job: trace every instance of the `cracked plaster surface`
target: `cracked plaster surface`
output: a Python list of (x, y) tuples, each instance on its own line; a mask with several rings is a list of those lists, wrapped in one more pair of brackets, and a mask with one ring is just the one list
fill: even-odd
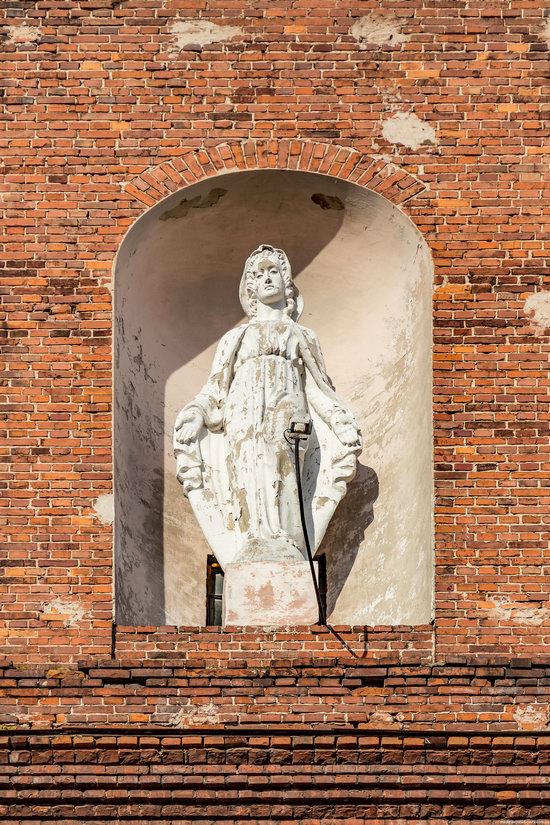
[(114, 519), (114, 494), (109, 493), (100, 495), (96, 500), (94, 507), (94, 510), (96, 515), (103, 524), (111, 524)]
[(233, 39), (243, 34), (243, 30), (235, 26), (223, 26), (210, 21), (202, 20), (176, 20), (169, 27), (172, 40), (168, 50), (172, 55), (176, 55), (183, 50), (193, 50), (200, 51), (204, 46)]
[(41, 618), (44, 620), (52, 620), (63, 621), (64, 627), (71, 627), (76, 625), (85, 617), (86, 612), (83, 606), (77, 601), (71, 601), (57, 598), (44, 605)]
[(36, 43), (40, 38), (42, 33), (39, 27), (26, 24), (13, 25), (6, 26), (7, 35), (6, 40), (6, 44), (17, 45)]
[(411, 112), (398, 112), (392, 117), (384, 121), (382, 129), (383, 136), (389, 143), (401, 145), (414, 150), (418, 149), (422, 146), (427, 145), (433, 145), (437, 143), (435, 128), (429, 124), (423, 121), (415, 114)]
[(527, 314), (538, 331), (543, 332), (550, 328), (550, 290), (533, 293), (525, 300), (524, 309)]

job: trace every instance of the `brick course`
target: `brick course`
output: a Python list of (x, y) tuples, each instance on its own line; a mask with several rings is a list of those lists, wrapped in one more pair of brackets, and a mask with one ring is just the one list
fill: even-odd
[(527, 659), (489, 658), (468, 663), (463, 656), (435, 665), (419, 654), (409, 656), (405, 663), (398, 653), (346, 655), (310, 650), (296, 638), (293, 650), (289, 644), (277, 653), (255, 653), (258, 641), (246, 650), (222, 652), (213, 645), (200, 651), (161, 653), (143, 663), (138, 653), (114, 659), (86, 659), (70, 666), (18, 667), (6, 662), (0, 671), (0, 725), (46, 727), (129, 725), (227, 729), (238, 725), (268, 729), (279, 726), (318, 729), (328, 725), (351, 729), (370, 727), (401, 731), (428, 728), (435, 730), (476, 729), (480, 732), (544, 730), (550, 727), (548, 692), (550, 681), (550, 656)]

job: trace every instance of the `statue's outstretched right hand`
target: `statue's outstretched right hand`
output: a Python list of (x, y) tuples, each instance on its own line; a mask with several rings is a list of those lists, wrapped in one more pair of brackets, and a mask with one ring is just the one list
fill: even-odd
[(178, 415), (175, 424), (175, 441), (184, 444), (188, 444), (196, 439), (204, 423), (203, 417), (199, 410), (195, 408), (182, 410)]

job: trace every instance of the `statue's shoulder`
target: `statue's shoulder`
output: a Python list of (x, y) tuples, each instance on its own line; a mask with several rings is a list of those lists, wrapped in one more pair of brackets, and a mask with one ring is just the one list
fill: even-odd
[(237, 327), (232, 328), (221, 337), (216, 348), (216, 353), (214, 357), (214, 363), (218, 364), (228, 362), (232, 360), (247, 327), (247, 324), (242, 324)]
[(319, 346), (319, 340), (317, 335), (314, 330), (311, 329), (300, 324), (295, 324), (300, 333), (308, 344)]

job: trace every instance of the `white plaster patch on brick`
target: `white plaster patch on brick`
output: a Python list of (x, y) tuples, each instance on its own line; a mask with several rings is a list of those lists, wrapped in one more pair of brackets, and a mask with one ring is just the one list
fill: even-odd
[(223, 26), (207, 20), (176, 20), (168, 26), (172, 39), (168, 48), (169, 54), (176, 55), (184, 49), (199, 49), (206, 45), (230, 40), (243, 34), (243, 30), (235, 26)]
[(550, 328), (550, 291), (540, 291), (530, 295), (527, 299), (524, 305), (524, 311), (531, 319), (534, 325), (538, 331), (543, 332)]
[(405, 42), (410, 39), (410, 36), (402, 33), (399, 19), (391, 14), (387, 14), (371, 13), (355, 21), (350, 30), (352, 37), (358, 41), (360, 50), (366, 50), (369, 45), (386, 45), (395, 46)]
[(59, 598), (57, 598), (43, 606), (43, 611), (41, 615), (41, 620), (54, 620), (58, 621), (62, 620), (65, 627), (71, 627), (76, 625), (86, 616), (86, 611), (80, 603), (76, 601), (70, 601)]
[[(375, 727), (378, 726), (383, 727), (387, 725), (396, 725), (401, 726), (404, 716), (401, 712), (395, 713), (391, 713), (384, 710), (375, 709), (368, 719), (368, 724)], [(359, 695), (361, 695), (361, 691), (359, 691)]]
[(547, 728), (550, 722), (550, 710), (549, 706), (539, 706), (530, 704), (518, 706), (514, 714), (514, 718), (517, 723), (519, 728), (525, 730), (539, 730)]
[(110, 493), (100, 495), (95, 502), (94, 509), (96, 515), (103, 524), (112, 524), (114, 517), (114, 495)]
[(216, 706), (211, 701), (203, 705), (195, 705), (191, 704), (183, 707), (169, 717), (168, 724), (174, 727), (185, 727), (218, 724), (220, 719)]
[(429, 124), (419, 119), (415, 113), (399, 112), (392, 117), (384, 121), (382, 132), (384, 138), (392, 144), (398, 144), (415, 150), (426, 144), (436, 144), (437, 141), (435, 129)]
[(542, 24), (539, 30), (539, 35), (543, 41), (547, 44), (547, 45), (550, 50), (550, 16)]
[(6, 43), (15, 45), (35, 43), (41, 38), (41, 29), (38, 27), (25, 24), (21, 24), (17, 25), (11, 25), (6, 27), (7, 31)]
[(503, 598), (496, 597), (490, 604), (488, 611), (489, 616), (498, 620), (509, 621), (522, 625), (533, 626), (539, 626), (550, 620), (550, 608), (537, 604), (518, 602), (510, 602)]
[(113, 274), (110, 274), (99, 278), (99, 285), (107, 290), (112, 296), (114, 291), (114, 278)]

